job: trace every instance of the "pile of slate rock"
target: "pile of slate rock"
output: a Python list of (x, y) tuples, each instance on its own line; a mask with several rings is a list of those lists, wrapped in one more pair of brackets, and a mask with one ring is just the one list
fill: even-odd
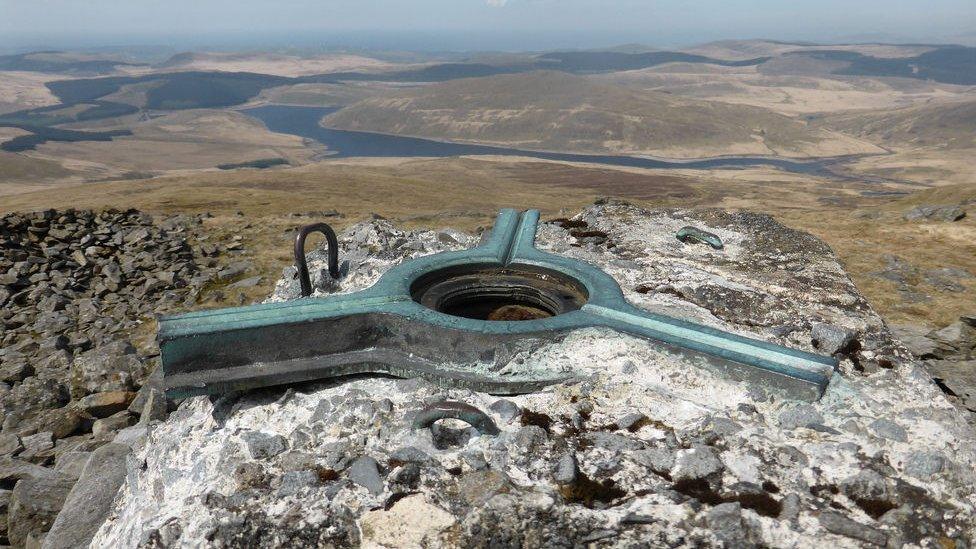
[[(712, 210), (646, 210), (622, 203), (600, 202), (571, 219), (541, 225), (537, 240), (540, 248), (590, 262), (612, 275), (635, 306), (749, 336), (837, 357), (840, 364), (823, 397), (815, 402), (794, 401), (761, 385), (735, 382), (650, 342), (601, 329), (583, 329), (512, 359), (505, 372), (558, 372), (574, 379), (531, 394), (503, 397), (419, 381), (367, 376), (185, 401), (163, 422), (154, 422), (125, 461), (123, 484), (102, 525), (90, 525), (91, 547), (305, 547), (309, 546), (434, 547), (829, 547), (970, 547), (976, 540), (976, 434), (970, 412), (951, 400), (920, 362), (902, 345), (859, 293), (829, 248), (815, 237), (783, 227), (768, 216)], [(381, 219), (353, 226), (342, 234), (343, 277), (336, 282), (323, 275), (324, 252), (312, 254), (319, 294), (354, 291), (368, 286), (390, 267), (408, 258), (474, 245), (478, 238), (448, 231), (406, 232)], [(501, 431), (484, 435), (462, 423), (441, 422), (428, 429), (413, 429), (413, 418), (428, 405), (446, 399), (479, 407)], [(723, 249), (677, 241), (675, 231), (690, 224), (722, 239)], [(80, 535), (82, 518), (62, 514), (48, 538)], [(271, 299), (284, 300), (298, 296), (293, 273), (286, 273)]]
[[(0, 216), (0, 468), (0, 545), (22, 546), (39, 543), (90, 460), (102, 465), (109, 456), (124, 456), (146, 422), (165, 418), (168, 404), (161, 393), (145, 383), (154, 369), (158, 355), (146, 324), (155, 314), (184, 307), (194, 302), (198, 293), (221, 272), (216, 262), (219, 247), (206, 242), (189, 243), (191, 234), (199, 229), (201, 217), (171, 216), (154, 222), (151, 217), (136, 210), (122, 211), (51, 210)], [(132, 338), (139, 330), (148, 334), (142, 343)], [(106, 453), (101, 459), (89, 460), (94, 452)]]
[(958, 320), (944, 327), (934, 330), (918, 325), (906, 324), (894, 326), (893, 331), (897, 338), (917, 357), (923, 360), (926, 367), (949, 398), (976, 415), (976, 314), (962, 315)]

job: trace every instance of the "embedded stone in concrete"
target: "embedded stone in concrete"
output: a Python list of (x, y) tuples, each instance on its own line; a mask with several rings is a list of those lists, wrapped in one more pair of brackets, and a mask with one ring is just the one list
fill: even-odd
[(380, 495), (384, 490), (384, 482), (379, 472), (377, 462), (372, 458), (368, 456), (361, 456), (354, 461), (346, 471), (349, 479), (367, 489), (372, 495)]
[(284, 452), (287, 446), (286, 440), (281, 435), (274, 435), (257, 431), (248, 431), (241, 435), (251, 456), (255, 459), (268, 459)]

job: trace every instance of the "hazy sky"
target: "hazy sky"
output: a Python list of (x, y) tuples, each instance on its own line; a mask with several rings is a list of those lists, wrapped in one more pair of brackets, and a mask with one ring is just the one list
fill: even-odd
[(416, 42), (431, 41), (429, 49), (465, 49), (466, 39), (474, 50), (489, 47), (500, 49), (543, 48), (549, 45), (589, 47), (636, 41), (654, 45), (686, 44), (720, 38), (764, 37), (789, 40), (902, 39), (939, 42), (952, 41), (976, 31), (976, 0), (481, 0), (40, 0), (0, 0), (0, 39), (6, 47), (39, 43), (144, 44), (184, 42), (191, 45), (249, 40), (286, 43), (319, 40), (329, 43), (364, 40), (366, 35), (409, 38)]

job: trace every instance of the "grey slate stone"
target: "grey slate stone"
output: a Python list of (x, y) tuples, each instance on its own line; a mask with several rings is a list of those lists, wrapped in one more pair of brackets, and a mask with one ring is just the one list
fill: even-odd
[(319, 460), (321, 464), (328, 468), (336, 470), (341, 470), (348, 466), (350, 458), (349, 451), (351, 446), (348, 440), (339, 440), (334, 442), (323, 445), (319, 451)]
[(53, 452), (49, 452), (54, 448), (54, 440), (51, 432), (41, 432), (33, 435), (22, 437), (21, 441), (24, 447), (18, 456), (21, 459), (35, 462), (41, 464), (49, 460)]
[(80, 477), (86, 464), (93, 452), (72, 450), (64, 453), (58, 456), (54, 467), (56, 471), (76, 479)]
[(96, 420), (93, 424), (92, 429), (92, 433), (97, 437), (104, 436), (134, 425), (138, 419), (127, 410), (124, 410), (108, 417)]
[(387, 398), (383, 398), (373, 403), (374, 410), (378, 412), (388, 414), (393, 412), (394, 405), (392, 401)]
[(927, 358), (936, 356), (938, 349), (938, 344), (926, 335), (931, 331), (923, 326), (911, 325), (893, 325), (891, 328), (892, 335), (898, 340), (914, 355), (919, 358)]
[(257, 459), (267, 459), (282, 453), (286, 450), (286, 439), (280, 435), (276, 435), (255, 431), (246, 431), (241, 436), (245, 443), (252, 458)]
[(87, 546), (111, 510), (113, 502), (126, 476), (126, 457), (131, 449), (124, 445), (109, 443), (95, 450), (82, 471), (81, 476), (67, 495), (62, 511), (58, 514), (43, 545), (43, 549), (66, 549)]
[(146, 424), (137, 424), (122, 429), (117, 432), (111, 441), (113, 443), (125, 445), (131, 448), (143, 441), (148, 434), (148, 429)]
[[(416, 488), (421, 476), (421, 469), (419, 464), (415, 463), (406, 463), (395, 470), (389, 477), (390, 488), (392, 492), (404, 492)], [(482, 470), (486, 467), (476, 468), (472, 470)], [(482, 455), (482, 461), (485, 461)]]
[(346, 472), (350, 480), (359, 485), (367, 489), (371, 494), (376, 495), (383, 493), (384, 487), (384, 483), (379, 471), (377, 462), (372, 458), (368, 456), (359, 456), (349, 467)]
[(644, 414), (638, 413), (631, 413), (624, 416), (617, 420), (616, 425), (618, 429), (624, 430), (629, 429), (642, 420), (647, 418)]
[(486, 468), (488, 464), (483, 453), (477, 450), (473, 450), (468, 452), (463, 453), (461, 457), (468, 466), (473, 470), (480, 470)]
[(821, 424), (824, 420), (823, 416), (811, 405), (805, 404), (788, 408), (782, 411), (779, 416), (779, 422), (781, 427), (788, 430), (795, 429), (801, 427), (808, 427), (815, 424)]
[(490, 410), (498, 414), (503, 424), (511, 421), (519, 415), (521, 411), (517, 405), (511, 401), (506, 399), (498, 399), (490, 405)]
[(417, 448), (410, 446), (397, 449), (390, 456), (390, 460), (393, 460), (406, 463), (415, 463), (424, 464), (432, 461), (432, 458), (428, 454)]
[(905, 472), (914, 477), (924, 480), (928, 479), (942, 471), (945, 466), (945, 458), (941, 453), (935, 452), (913, 452), (907, 459), (905, 465)]
[(630, 456), (635, 462), (648, 468), (658, 474), (669, 474), (675, 464), (675, 453), (668, 448), (662, 447), (655, 447), (634, 452)]
[(8, 538), (12, 546), (24, 545), (30, 532), (48, 532), (62, 507), (68, 494), (74, 483), (74, 479), (57, 473), (43, 478), (26, 478), (17, 482), (13, 490), (8, 512)]
[(72, 397), (79, 398), (89, 393), (108, 391), (126, 391), (134, 389), (134, 379), (142, 377), (144, 366), (135, 354), (135, 350), (128, 342), (116, 341), (91, 350), (75, 358), (71, 366), (70, 379), (70, 388)]
[(781, 501), (781, 510), (778, 519), (782, 521), (791, 521), (799, 517), (801, 500), (799, 496), (793, 492), (783, 497)]
[(133, 413), (141, 415), (145, 408), (145, 404), (149, 396), (153, 390), (163, 392), (163, 373), (161, 368), (157, 365), (145, 380), (137, 392), (135, 397), (130, 404), (128, 410)]
[(711, 508), (708, 512), (705, 518), (706, 524), (711, 532), (721, 541), (729, 546), (736, 546), (742, 543), (746, 536), (741, 513), (741, 505), (737, 502), (732, 503), (722, 503)]
[(642, 442), (633, 438), (621, 434), (598, 431), (589, 434), (594, 446), (612, 452), (617, 453), (638, 450), (643, 448)]
[(166, 419), (168, 408), (168, 400), (163, 392), (155, 389), (149, 389), (144, 408), (141, 410), (139, 422), (143, 423), (147, 423), (151, 421), (162, 421)]
[(249, 277), (233, 283), (228, 286), (230, 288), (248, 288), (253, 287), (258, 285), (262, 282), (263, 278), (262, 276), (255, 276), (253, 277)]
[(571, 484), (577, 480), (579, 471), (576, 457), (572, 452), (568, 452), (561, 457), (558, 461), (554, 475), (554, 480), (557, 484), (566, 485)]
[(20, 437), (12, 433), (4, 433), (0, 435), (0, 456), (12, 455), (20, 451), (23, 447)]
[(51, 469), (44, 467), (25, 461), (16, 458), (2, 457), (0, 460), (0, 483), (10, 485), (24, 479), (43, 479), (61, 476)]
[(886, 546), (888, 539), (886, 534), (879, 530), (847, 518), (840, 514), (830, 511), (825, 511), (820, 514), (819, 519), (820, 524), (829, 532), (879, 546)]
[(245, 273), (253, 268), (253, 264), (248, 261), (237, 261), (228, 265), (217, 273), (217, 277), (222, 280), (230, 279)]
[(811, 332), (811, 338), (815, 347), (823, 353), (832, 355), (846, 348), (855, 339), (856, 335), (855, 331), (845, 327), (822, 323), (814, 323)]
[(692, 449), (678, 452), (671, 475), (675, 481), (685, 479), (693, 480), (707, 477), (724, 469), (724, 466), (711, 448), (707, 446), (698, 446)]
[(282, 476), (280, 485), (277, 492), (278, 497), (285, 497), (297, 494), (307, 487), (315, 486), (319, 484), (319, 476), (313, 471), (306, 470), (302, 471), (291, 471), (287, 472)]
[(906, 430), (901, 426), (893, 421), (885, 418), (878, 418), (868, 425), (869, 430), (877, 436), (890, 440), (901, 442), (907, 442), (908, 438)]
[(841, 483), (841, 488), (844, 493), (853, 499), (858, 500), (883, 500), (888, 498), (889, 492), (887, 484), (882, 476), (875, 471), (869, 469), (865, 469), (845, 479)]
[(953, 222), (962, 219), (966, 216), (966, 211), (958, 205), (919, 205), (905, 212), (904, 219), (911, 221), (932, 221)]

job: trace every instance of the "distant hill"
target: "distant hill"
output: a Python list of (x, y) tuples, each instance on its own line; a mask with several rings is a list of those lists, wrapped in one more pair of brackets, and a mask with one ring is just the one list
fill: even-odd
[[(766, 74), (802, 74), (827, 76), (831, 75), (908, 78), (960, 85), (976, 85), (976, 48), (961, 46), (889, 46), (888, 56), (868, 55), (856, 50), (854, 46), (844, 48), (823, 46), (816, 48), (805, 48), (783, 53), (760, 66), (759, 71)], [(921, 48), (927, 51), (915, 55), (900, 55), (896, 48)]]
[(915, 106), (886, 112), (854, 113), (828, 117), (823, 123), (828, 127), (877, 142), (927, 147), (934, 146), (953, 149), (976, 148), (976, 100), (969, 101)]
[(200, 52), (185, 52), (174, 55), (156, 67), (165, 70), (245, 72), (282, 76), (302, 76), (354, 70), (363, 70), (367, 71), (387, 69), (395, 65), (384, 61), (359, 55), (336, 53), (321, 54), (310, 56), (300, 56), (260, 52), (250, 53)]
[(174, 110), (178, 109), (224, 107), (243, 103), (260, 93), (263, 89), (292, 82), (289, 78), (253, 73), (207, 72), (190, 71), (182, 72), (151, 74), (141, 76), (62, 80), (46, 83), (47, 87), (66, 105), (73, 105), (82, 102), (90, 102), (116, 92), (124, 85), (143, 83), (153, 83), (152, 87), (147, 91), (144, 104), (139, 106), (144, 108)]
[(757, 58), (732, 61), (679, 52), (657, 51), (638, 53), (630, 53), (614, 51), (573, 51), (571, 52), (556, 52), (544, 54), (538, 57), (536, 67), (546, 69), (552, 69), (576, 73), (587, 73), (642, 69), (668, 63), (680, 62), (689, 63), (705, 63), (730, 66), (749, 66), (763, 63), (768, 58)]
[(597, 153), (656, 154), (661, 156), (694, 157), (728, 154), (763, 154), (797, 156), (813, 156), (865, 152), (863, 143), (836, 136), (798, 120), (756, 107), (683, 99), (664, 93), (636, 90), (551, 70), (538, 72), (456, 80), (360, 101), (326, 117), (322, 123), (328, 127), (416, 136), (439, 139), (497, 144), (522, 148)]
[(685, 53), (707, 56), (722, 59), (739, 60), (760, 57), (773, 57), (793, 52), (808, 52), (824, 50), (850, 51), (881, 58), (912, 57), (938, 48), (934, 45), (865, 43), (853, 44), (819, 44), (807, 42), (788, 42), (771, 40), (753, 39), (751, 40), (724, 40), (712, 42), (685, 49)]
[[(899, 58), (878, 58), (855, 53), (841, 52), (832, 53), (833, 57), (850, 62), (848, 66), (834, 71), (834, 74), (865, 76), (888, 76), (923, 79), (952, 84), (967, 85), (976, 85), (976, 48), (961, 46), (949, 46), (936, 49), (913, 57)], [(831, 52), (817, 52), (821, 55), (831, 54)]]
[(13, 55), (0, 56), (0, 71), (24, 71), (46, 73), (82, 75), (90, 75), (109, 74), (115, 72), (118, 66), (136, 66), (137, 64), (126, 62), (110, 56), (100, 57), (69, 52), (49, 51), (44, 51)]
[(685, 50), (686, 54), (709, 56), (745, 63), (756, 57), (766, 61), (760, 64), (760, 71), (767, 74), (806, 74), (912, 78), (951, 84), (976, 85), (976, 48), (956, 45), (902, 44), (845, 44), (829, 45), (779, 42), (766, 40), (730, 40), (706, 44)]

